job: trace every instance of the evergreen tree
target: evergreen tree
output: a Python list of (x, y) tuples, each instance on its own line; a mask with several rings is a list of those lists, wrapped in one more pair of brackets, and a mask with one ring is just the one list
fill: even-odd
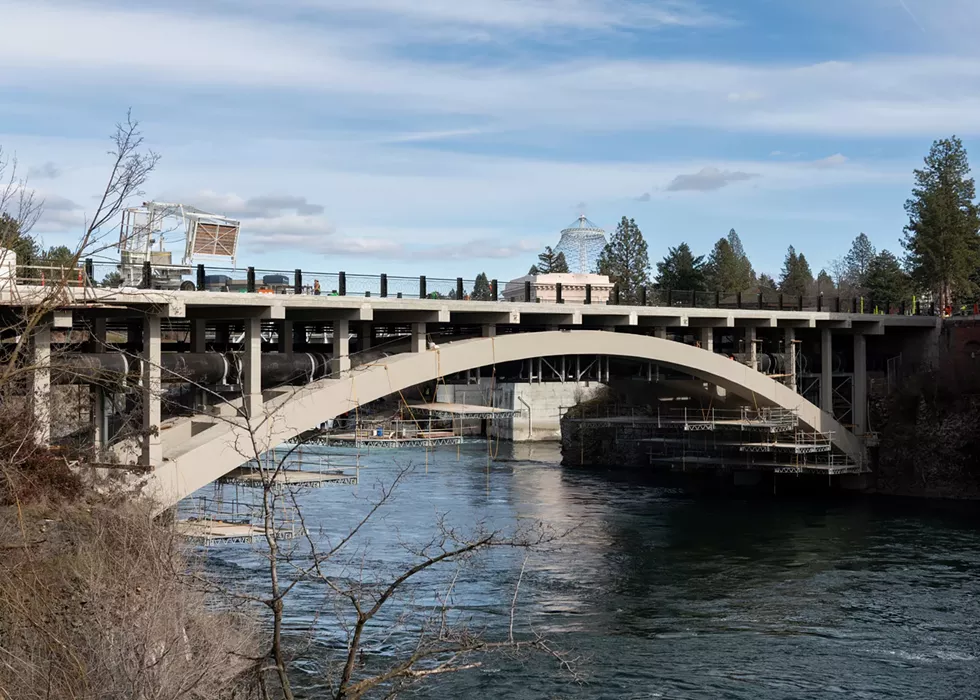
[(640, 288), (648, 284), (650, 267), (647, 244), (634, 220), (623, 217), (600, 255), (597, 265), (597, 273), (608, 276), (612, 282), (619, 285), (621, 302), (632, 303), (638, 301)]
[(803, 254), (797, 255), (794, 246), (789, 246), (785, 260), (779, 285), (779, 291), (785, 294), (797, 295), (805, 295), (814, 284), (813, 276), (808, 263)]
[(911, 282), (908, 276), (902, 268), (897, 257), (887, 250), (883, 250), (871, 260), (866, 272), (865, 287), (870, 300), (879, 307), (886, 307), (888, 303), (898, 304), (903, 301), (911, 298)]
[(479, 300), (488, 301), (492, 299), (492, 294), (489, 280), (485, 272), (481, 272), (476, 278), (474, 284), (473, 291), (471, 295), (471, 300)]
[(667, 256), (662, 261), (657, 263), (657, 283), (661, 289), (674, 290), (702, 291), (706, 288), (704, 256), (694, 256), (687, 243), (683, 242), (675, 248), (669, 248)]
[(0, 248), (12, 250), (16, 255), (18, 265), (28, 265), (35, 262), (40, 253), (38, 245), (31, 236), (22, 234), (18, 221), (6, 213), (0, 213)]
[(974, 181), (971, 177), (967, 154), (960, 139), (954, 137), (935, 141), (924, 161), (924, 168), (914, 170), (915, 186), (905, 206), (909, 221), (904, 230), (903, 246), (906, 251), (906, 265), (915, 283), (936, 292), (941, 308), (952, 304), (954, 295), (972, 293), (976, 287), (970, 278), (980, 262), (978, 231), (980, 227), (980, 213), (974, 201), (976, 195)]
[(107, 288), (116, 288), (122, 285), (123, 281), (122, 275), (117, 271), (112, 271), (107, 274), (102, 281), (101, 286)]
[(45, 252), (38, 256), (38, 263), (46, 266), (55, 267), (74, 267), (77, 261), (75, 252), (70, 249), (66, 246), (52, 246)]
[(777, 284), (773, 277), (765, 273), (759, 275), (758, 284), (760, 292), (774, 292), (777, 288)]
[(876, 251), (866, 234), (862, 232), (853, 241), (849, 252), (844, 256), (843, 261), (845, 267), (847, 280), (851, 286), (862, 289), (866, 286), (865, 280), (870, 264), (876, 255)]
[(815, 286), (815, 290), (817, 295), (832, 296), (836, 290), (834, 282), (831, 276), (825, 269), (821, 269), (816, 277)]
[(538, 274), (567, 273), (569, 269), (564, 255), (561, 251), (557, 253), (548, 245), (543, 252), (538, 257), (539, 263), (531, 268), (537, 272), (529, 272), (529, 274)]
[(717, 241), (705, 267), (705, 275), (708, 288), (721, 292), (731, 292), (744, 291), (751, 288), (755, 281), (755, 275), (750, 262), (745, 254), (740, 239), (732, 228), (727, 238), (722, 238)]

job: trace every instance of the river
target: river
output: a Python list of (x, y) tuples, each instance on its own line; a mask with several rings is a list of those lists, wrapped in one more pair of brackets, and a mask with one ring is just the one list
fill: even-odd
[[(310, 490), (299, 495), (306, 518), (320, 540), (341, 535), (369, 506), (380, 482), (389, 483), (402, 467), (414, 465), (376, 518), (369, 522), (352, 553), (365, 577), (390, 575), (412, 560), (404, 545), (431, 538), (439, 514), (463, 530), (481, 523), (504, 529), (540, 521), (569, 534), (530, 555), (519, 592), (518, 630), (531, 624), (571, 657), (586, 683), (577, 682), (548, 655), (518, 660), (493, 656), (480, 668), (437, 679), (417, 692), (424, 698), (743, 698), (747, 700), (803, 698), (968, 698), (980, 695), (980, 519), (914, 504), (857, 501), (693, 500), (617, 476), (562, 470), (550, 448), (536, 445), (534, 454), (502, 454), (488, 467), (486, 445), (475, 443), (433, 451), (376, 451), (362, 457), (361, 485)], [(515, 550), (492, 550), (465, 568), (456, 585), (456, 602), (492, 639), (506, 636), (511, 600), (525, 558)], [(322, 697), (319, 661), (337, 648), (338, 629), (321, 586), (298, 587), (286, 603), (291, 639), (311, 638), (297, 680), (305, 697)], [(209, 549), (210, 565), (230, 582), (260, 586), (262, 560), (246, 545), (226, 545)], [(371, 635), (365, 664), (381, 663), (404, 650), (415, 637), (410, 625)], [(428, 586), (444, 586), (454, 570), (447, 569), (415, 588), (383, 620), (390, 626), (402, 610), (432, 611)]]

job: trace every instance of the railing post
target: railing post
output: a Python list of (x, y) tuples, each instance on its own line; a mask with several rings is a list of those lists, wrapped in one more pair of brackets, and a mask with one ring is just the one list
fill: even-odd
[(388, 281), (387, 274), (381, 272), (380, 279), (380, 297), (385, 298), (388, 296)]
[(585, 285), (585, 299), (584, 303), (587, 305), (591, 305), (592, 301), (592, 286), (590, 282)]
[(817, 297), (817, 311), (820, 312), (822, 311), (822, 304), (823, 296), (821, 292)]
[(742, 292), (738, 291), (736, 295), (736, 304), (738, 309), (742, 309)]
[(141, 288), (148, 289), (151, 287), (152, 275), (152, 269), (151, 262), (147, 260), (143, 262), (142, 271)]
[(613, 305), (620, 305), (620, 288), (618, 283), (614, 285), (613, 292)]
[(669, 307), (673, 306), (672, 292), (673, 291), (669, 289), (667, 290), (666, 291), (666, 296), (667, 306)]
[(457, 276), (456, 283), (456, 296), (457, 300), (462, 300), (464, 297), (464, 293), (463, 278)]
[(499, 300), (498, 285), (498, 279), (493, 279), (490, 283), (491, 300), (495, 302)]
[(900, 315), (906, 315), (906, 303), (904, 299), (901, 301), (900, 308)]
[(562, 282), (556, 282), (555, 291), (556, 289), (556, 304), (563, 304), (562, 291)]
[(720, 308), (720, 291), (716, 291), (715, 294), (715, 308)]
[(343, 270), (338, 273), (338, 296), (346, 296), (347, 291), (346, 282), (346, 274)]
[(524, 283), (524, 302), (531, 302), (531, 283), (528, 279)]
[(647, 289), (646, 285), (640, 286), (640, 306), (647, 306)]
[(764, 298), (764, 292), (760, 291), (758, 297), (759, 297), (758, 302), (759, 309), (764, 309), (765, 305)]
[(255, 271), (254, 267), (247, 267), (247, 291), (253, 294), (256, 290)]
[(206, 277), (204, 264), (198, 264), (196, 274), (196, 285), (197, 291), (205, 291), (206, 287), (205, 278)]
[(782, 311), (784, 307), (784, 294), (780, 292), (779, 297), (778, 310)]
[(852, 313), (856, 314), (858, 311), (858, 300), (856, 297), (852, 299)]
[(800, 294), (802, 295), (799, 295), (799, 300), (798, 309), (803, 312), (804, 306), (804, 295)]
[(92, 258), (86, 258), (84, 262), (84, 266), (86, 281), (86, 286), (95, 286), (95, 281), (94, 262)]
[(840, 302), (841, 302), (840, 296), (835, 297), (835, 311), (836, 313), (840, 313), (841, 306)]
[(303, 287), (302, 270), (298, 268), (294, 270), (294, 294), (299, 295), (303, 294)]
[(422, 299), (427, 298), (426, 278), (423, 274), (419, 278), (419, 298)]

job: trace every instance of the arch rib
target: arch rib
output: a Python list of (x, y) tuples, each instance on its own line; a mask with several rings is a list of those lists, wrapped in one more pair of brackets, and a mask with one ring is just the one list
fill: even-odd
[(665, 339), (606, 331), (550, 331), (531, 333), (520, 333), (459, 341), (420, 353), (404, 353), (358, 367), (343, 377), (320, 380), (264, 402), (264, 415), (251, 426), (234, 417), (168, 449), (163, 466), (152, 473), (146, 492), (164, 509), (254, 457), (255, 448), (263, 452), (354, 408), (415, 385), (469, 369), (537, 357), (564, 355), (603, 355), (649, 361), (699, 377), (757, 405), (783, 408), (797, 412), (800, 423), (812, 430), (832, 434), (833, 446), (860, 464), (863, 451), (860, 441), (828, 414), (781, 383), (723, 355)]

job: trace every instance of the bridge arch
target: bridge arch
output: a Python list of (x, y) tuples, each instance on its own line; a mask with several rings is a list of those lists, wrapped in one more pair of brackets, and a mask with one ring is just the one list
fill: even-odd
[(801, 424), (812, 430), (833, 434), (833, 447), (860, 462), (863, 449), (859, 439), (827, 413), (781, 383), (723, 355), (673, 341), (642, 335), (593, 330), (528, 332), (453, 342), (420, 353), (405, 352), (359, 366), (342, 377), (324, 379), (265, 400), (264, 415), (246, 425), (242, 419), (230, 418), (196, 434), (169, 440), (164, 432), (164, 464), (153, 471), (145, 492), (164, 509), (244, 463), (252, 453), (252, 439), (263, 451), (362, 405), (412, 386), (470, 369), (532, 358), (563, 355), (602, 355), (647, 361), (690, 374), (755, 404), (794, 410)]

